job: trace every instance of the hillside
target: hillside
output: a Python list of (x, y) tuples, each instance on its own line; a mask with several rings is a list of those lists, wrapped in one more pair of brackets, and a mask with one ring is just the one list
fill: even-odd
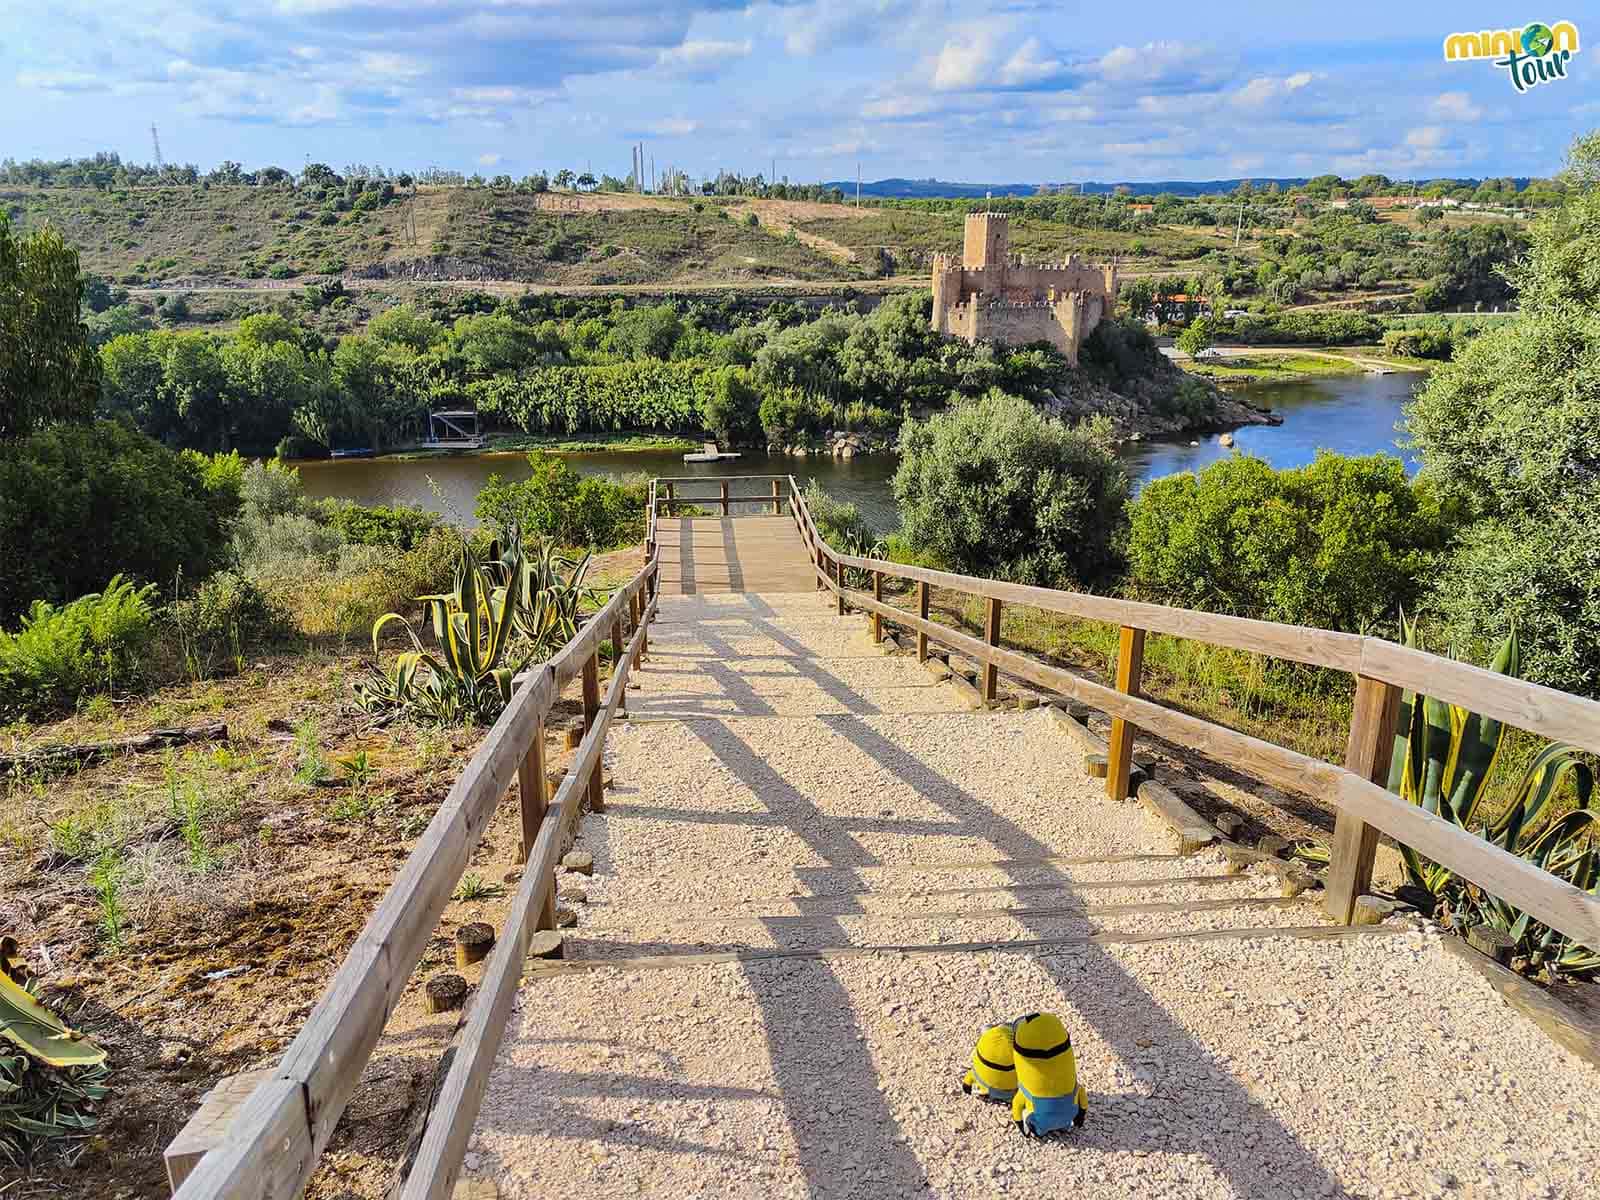
[(750, 224), (732, 211), (738, 202), (699, 202), (627, 195), (534, 194), (474, 188), (424, 188), (365, 211), (335, 212), (287, 189), (195, 185), (112, 192), (68, 188), (0, 190), (0, 206), (25, 230), (50, 223), (78, 248), (86, 270), (130, 286), (197, 280), (288, 279), (312, 275), (419, 280), (517, 280), (558, 286), (785, 279), (806, 281), (861, 279), (862, 271), (784, 231)]

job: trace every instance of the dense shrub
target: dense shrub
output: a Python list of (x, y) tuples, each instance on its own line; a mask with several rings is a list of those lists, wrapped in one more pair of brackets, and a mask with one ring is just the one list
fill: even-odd
[(1427, 489), (1411, 485), (1399, 460), (1384, 454), (1353, 459), (1323, 452), (1310, 467), (1277, 471), (1258, 459), (1242, 455), (1216, 462), (1198, 474), (1178, 474), (1149, 482), (1130, 506), (1131, 525), (1127, 549), (1130, 585), (1147, 596), (1179, 605), (1349, 631), (1363, 631), (1393, 619), (1400, 607), (1413, 608), (1427, 580), (1427, 573), (1449, 536), (1450, 524)]
[(648, 485), (643, 482), (618, 483), (602, 478), (580, 476), (563, 460), (555, 455), (535, 453), (528, 455), (533, 474), (527, 480), (509, 481), (493, 474), (479, 493), (476, 509), (478, 520), (503, 530), (517, 524), (525, 533), (549, 538), (564, 546), (585, 546), (603, 549), (643, 541)]
[(701, 428), (701, 405), (714, 389), (716, 372), (704, 363), (647, 360), (607, 366), (534, 368), (515, 376), (502, 376), (469, 385), (467, 391), (481, 413), (497, 415), (529, 432), (567, 433), (632, 429), (695, 430)]
[(169, 609), (174, 642), (184, 649), (188, 667), (197, 674), (208, 673), (214, 661), (222, 657), (236, 657), (247, 647), (280, 638), (289, 632), (291, 623), (289, 613), (251, 577), (234, 571), (222, 571), (199, 584), (192, 595), (175, 602)]
[(320, 507), (327, 524), (352, 544), (396, 547), (403, 550), (410, 550), (442, 522), (439, 515), (415, 506), (364, 506), (341, 500), (325, 501)]
[(1163, 368), (1163, 358), (1157, 341), (1143, 322), (1128, 317), (1101, 320), (1084, 341), (1080, 351), (1080, 367), (1095, 381), (1114, 390), (1122, 390), (1130, 380), (1155, 375)]
[(142, 434), (110, 421), (89, 425), (57, 425), (0, 449), (0, 621), (12, 620), (38, 598), (57, 604), (101, 588), (113, 573), (170, 588), (180, 573), (189, 580), (201, 579), (223, 563), (239, 499), (239, 474), (226, 459), (222, 465), (198, 455), (179, 455)]
[(140, 674), (151, 636), (153, 584), (137, 587), (119, 576), (113, 577), (103, 592), (90, 594), (58, 607), (41, 600), (32, 605), (15, 633), (0, 630), (0, 719), (35, 718), (71, 708), (85, 695), (125, 686)]
[(1110, 575), (1129, 482), (1112, 449), (1109, 426), (1097, 421), (1071, 428), (1041, 415), (1026, 401), (996, 391), (920, 422), (907, 423), (900, 438), (901, 462), (893, 481), (905, 539), (917, 552), (930, 553), (953, 570), (1042, 584), (1097, 583)]
[(1383, 345), (1386, 353), (1417, 358), (1448, 360), (1452, 355), (1456, 343), (1453, 334), (1448, 326), (1441, 324), (1434, 326), (1422, 326), (1388, 330), (1383, 337)]
[[(390, 611), (415, 615), (419, 608), (417, 597), (449, 590), (463, 541), (462, 535), (453, 529), (441, 528), (429, 532), (414, 548), (398, 555), (381, 547), (350, 547), (334, 568), (298, 579), (269, 581), (275, 599), (288, 610), (296, 627), (307, 636), (335, 635), (347, 638), (363, 638), (380, 615)], [(470, 539), (480, 554), (488, 541), (481, 532)]]
[(804, 496), (808, 510), (822, 538), (835, 548), (841, 550), (858, 542), (871, 542), (876, 535), (853, 502), (840, 500), (829, 494), (816, 480), (809, 480), (804, 489)]
[(718, 369), (702, 405), (702, 420), (705, 428), (723, 445), (741, 445), (754, 443), (761, 436), (760, 409), (760, 396), (750, 383), (748, 370), (738, 367), (730, 366)]

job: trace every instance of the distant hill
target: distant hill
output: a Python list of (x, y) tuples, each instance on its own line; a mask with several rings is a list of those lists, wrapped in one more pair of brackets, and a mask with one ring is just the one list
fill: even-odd
[[(892, 178), (860, 183), (861, 195), (885, 198), (938, 198), (981, 199), (987, 196), (1001, 197), (1028, 196), (1044, 191), (1059, 191), (1070, 185), (1059, 183), (974, 184), (927, 179)], [(1111, 182), (1087, 181), (1077, 185), (1084, 194), (1110, 194), (1123, 187), (1136, 195), (1158, 195), (1163, 193), (1187, 197), (1231, 192), (1246, 180), (1242, 178), (1208, 180), (1123, 181)], [(1258, 189), (1275, 183), (1285, 189), (1306, 184), (1310, 177), (1252, 177), (1248, 181)], [(854, 196), (857, 184), (853, 180), (824, 184), (842, 190), (848, 198)], [(1450, 182), (1467, 186), (1477, 186), (1479, 179), (1458, 179)], [(1530, 180), (1520, 177), (1513, 181), (1518, 190), (1525, 188)]]

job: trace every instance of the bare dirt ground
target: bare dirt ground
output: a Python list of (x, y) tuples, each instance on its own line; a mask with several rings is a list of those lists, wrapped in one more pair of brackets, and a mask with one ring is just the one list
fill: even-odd
[[(177, 685), (45, 725), (0, 733), (0, 753), (131, 735), (157, 727), (225, 721), (229, 739), (170, 751), (119, 757), (67, 775), (0, 778), (6, 803), (0, 822), (0, 931), (17, 937), (48, 1005), (110, 1053), (111, 1095), (91, 1136), (0, 1180), (5, 1200), (154, 1200), (169, 1195), (162, 1152), (214, 1084), (224, 1076), (272, 1065), (289, 1044), (483, 734), (482, 728), (436, 729), (376, 721), (354, 705), (349, 686), (366, 656), (338, 648), (256, 655), (239, 675)], [(450, 903), (306, 1195), (315, 1198), (380, 1197), (393, 1182), (413, 1107), (426, 1093), (457, 1016), (428, 1017), (421, 1002), (421, 985), (454, 962), (453, 930), (474, 919), (499, 927), (517, 870), (518, 800), (515, 786), (500, 805), (466, 873), (477, 882)], [(99, 851), (119, 847), (121, 920), (117, 941), (110, 938), (92, 876)], [(575, 683), (548, 726), (547, 763), (556, 771), (570, 758), (561, 736), (582, 710)], [(641, 563), (638, 547), (600, 556), (593, 578), (603, 583), (627, 578)], [(320, 780), (306, 767), (309, 745), (323, 764)], [(357, 780), (346, 764), (364, 762)]]

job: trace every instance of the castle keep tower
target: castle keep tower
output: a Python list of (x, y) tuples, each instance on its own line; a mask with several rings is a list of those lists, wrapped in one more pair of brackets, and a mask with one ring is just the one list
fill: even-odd
[(959, 265), (949, 255), (935, 255), (932, 275), (933, 299), (932, 325), (935, 331), (969, 341), (992, 340), (1014, 345), (1043, 340), (1057, 347), (1074, 366), (1083, 340), (1113, 307), (1116, 293), (1115, 267), (1094, 267), (1073, 255), (1062, 263), (1037, 266), (1010, 259), (1008, 214), (984, 212), (966, 215), (962, 258)]

